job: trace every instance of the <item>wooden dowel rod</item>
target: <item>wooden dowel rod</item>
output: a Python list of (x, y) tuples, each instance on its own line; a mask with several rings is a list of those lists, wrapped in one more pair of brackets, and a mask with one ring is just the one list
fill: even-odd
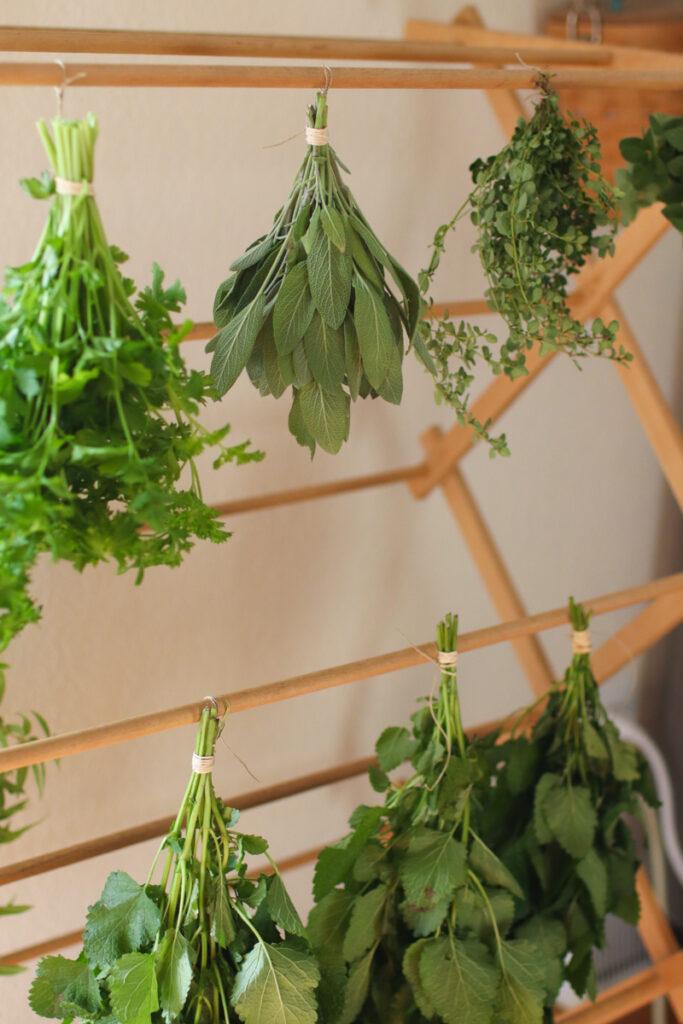
[[(159, 711), (23, 744), (0, 751), (0, 773), (109, 746), (198, 722), (205, 702), (199, 701)], [(221, 695), (219, 699), (234, 714), (423, 664), (425, 656), (435, 658), (435, 644), (427, 641), (419, 650), (411, 647), (255, 687)], [(464, 653), (557, 627), (568, 620), (567, 608), (563, 607), (463, 634), (459, 641), (459, 651)], [(665, 594), (679, 592), (683, 596), (683, 572), (638, 586), (584, 601), (586, 608), (597, 615), (653, 600)]]
[[(54, 870), (65, 867), (162, 836), (170, 829), (175, 817), (167, 816), (145, 823), (20, 861), (0, 868), (0, 886), (11, 884)], [(231, 796), (224, 799), (225, 804), (243, 811), (269, 804), (362, 775), (375, 763), (375, 757), (366, 757), (245, 793)]]
[[(492, 313), (489, 303), (484, 299), (475, 299), (471, 300), (454, 300), (450, 302), (435, 303), (426, 309), (424, 314), (426, 318), (434, 318), (442, 316), (447, 312), (452, 317), (463, 316), (488, 315)], [(212, 321), (197, 322), (186, 336), (184, 341), (197, 341), (210, 339), (215, 334), (217, 329)]]
[[(129, 64), (68, 64), (69, 76), (83, 75), (72, 81), (71, 88), (109, 87), (236, 88), (319, 89), (325, 85), (324, 69), (312, 66), (212, 65)], [(337, 89), (483, 90), (502, 89), (535, 89), (538, 72), (524, 69), (464, 68), (451, 69), (361, 67), (333, 67), (332, 72), (332, 88)], [(567, 88), (622, 89), (683, 91), (683, 70), (619, 70), (596, 68), (559, 70), (553, 73), (553, 88), (560, 90)], [(63, 71), (53, 63), (17, 62), (0, 63), (0, 86), (60, 86)]]
[[(77, 944), (82, 941), (83, 933), (81, 929), (25, 947), (0, 957), (0, 966), (21, 965), (31, 961)], [(312, 848), (282, 859), (278, 861), (278, 869), (283, 873), (293, 870), (311, 863), (317, 858), (323, 847), (317, 846)], [(259, 873), (272, 874), (274, 870), (269, 863), (260, 868), (248, 872), (248, 876), (253, 877)]]
[(666, 959), (601, 993), (594, 1004), (584, 1004), (578, 1008), (556, 1014), (555, 1018), (556, 1024), (610, 1024), (621, 1020), (626, 1016), (649, 1004), (677, 986), (683, 973), (683, 951), (679, 951)]
[(425, 464), (416, 465), (340, 480), (328, 482), (277, 492), (273, 492), (253, 497), (212, 504), (212, 507), (222, 516), (229, 516), (251, 511), (282, 506), (370, 488), (398, 483), (403, 483), (416, 478), (425, 472)]
[[(524, 51), (510, 46), (473, 46), (448, 43), (364, 38), (150, 31), (142, 30), (112, 30), (22, 26), (0, 26), (0, 51), (11, 52), (101, 54), (132, 54), (156, 56), (265, 58), (420, 62), (512, 64), (525, 57)], [(607, 65), (612, 61), (610, 49), (579, 44), (571, 49), (550, 44), (533, 50), (533, 64)]]

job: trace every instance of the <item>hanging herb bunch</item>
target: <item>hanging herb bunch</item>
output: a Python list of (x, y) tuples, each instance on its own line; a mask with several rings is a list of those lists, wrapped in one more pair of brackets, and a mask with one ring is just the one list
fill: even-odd
[[(262, 457), (243, 444), (225, 447), (226, 427), (209, 432), (196, 419), (201, 405), (217, 395), (207, 374), (187, 369), (179, 348), (191, 325), (174, 326), (173, 317), (186, 297), (179, 282), (166, 287), (161, 269), (154, 265), (152, 284), (141, 291), (118, 270), (126, 255), (107, 243), (92, 189), (97, 120), (91, 114), (83, 120), (54, 119), (51, 130), (41, 121), (38, 126), (53, 174), (22, 182), (32, 197), (51, 201), (47, 223), (32, 261), (8, 270), (0, 310), (0, 626), (0, 649), (40, 613), (28, 592), (30, 570), (41, 552), (69, 561), (78, 569), (112, 558), (121, 570), (136, 569), (139, 581), (148, 566), (176, 566), (197, 538), (220, 542), (228, 536), (215, 513), (202, 500), (195, 460), (205, 449), (216, 448), (215, 466)], [(189, 478), (187, 486), (180, 482), (185, 471)]]
[[(621, 740), (602, 703), (590, 664), (589, 615), (571, 599), (569, 608), (575, 652), (561, 684), (553, 689), (545, 708), (528, 736), (515, 736), (501, 749), (507, 763), (497, 794), (497, 825), (494, 841), (501, 843), (499, 852), (524, 887), (526, 898), (523, 920), (531, 915), (531, 920), (541, 918), (566, 944), (567, 958), (564, 975), (579, 995), (596, 995), (593, 949), (604, 945), (606, 916), (610, 912), (635, 925), (640, 911), (635, 882), (639, 863), (632, 832), (624, 815), (637, 816), (641, 798), (656, 808), (658, 801), (646, 760), (634, 746)], [(530, 723), (530, 715), (522, 715), (515, 730)]]
[[(32, 765), (30, 771), (25, 767), (11, 772), (0, 773), (0, 845), (16, 841), (32, 826), (28, 824), (17, 828), (13, 827), (15, 817), (26, 809), (29, 798), (29, 783), (33, 783), (38, 795), (42, 796), (45, 782), (46, 766), (42, 764)], [(31, 742), (39, 738), (49, 736), (49, 728), (44, 718), (38, 712), (33, 712), (32, 717), (22, 713), (15, 722), (0, 716), (0, 748)], [(30, 909), (28, 905), (11, 902), (0, 906), (0, 918), (25, 912)], [(20, 965), (0, 965), (0, 976), (17, 973), (24, 969)], [(0, 704), (5, 696), (5, 665), (0, 665)]]
[(110, 874), (99, 901), (88, 909), (82, 954), (75, 961), (52, 955), (41, 960), (30, 993), (30, 1006), (39, 1016), (113, 1024), (149, 1024), (162, 1020), (167, 1024), (218, 1024), (238, 1019), (247, 1024), (314, 1024), (318, 1020), (315, 993), (320, 974), (305, 937), (305, 930), (272, 860), (273, 874), (247, 875), (247, 854), (268, 854), (266, 840), (234, 831), (238, 813), (217, 799), (209, 769), (219, 729), (216, 711), (208, 707), (201, 716), (192, 775), (175, 822), (159, 852), (165, 859), (160, 884), (153, 884), (154, 865), (147, 883), (141, 886), (123, 871)]
[[(562, 973), (561, 948), (556, 939), (548, 944), (544, 922), (532, 917), (525, 926), (512, 928), (526, 897), (517, 879), (492, 849), (490, 837), (491, 802), (501, 758), (495, 734), (468, 742), (463, 732), (456, 678), (457, 618), (449, 615), (437, 628), (437, 646), (442, 667), (439, 694), (414, 715), (412, 733), (404, 728), (388, 728), (377, 742), (378, 767), (370, 772), (374, 788), (385, 793), (384, 807), (359, 807), (351, 818), (352, 834), (320, 854), (314, 880), (315, 905), (307, 928), (320, 963), (322, 1019), (331, 1024), (443, 1021), (449, 1024), (529, 1024), (542, 1021), (543, 1007), (552, 1005)], [(409, 761), (413, 769), (405, 781), (391, 781), (389, 773)]]
[(625, 363), (630, 356), (616, 344), (617, 322), (605, 324), (598, 318), (588, 327), (573, 317), (568, 300), (569, 279), (593, 256), (601, 258), (613, 253), (616, 227), (614, 191), (600, 172), (600, 148), (596, 130), (590, 123), (565, 116), (546, 78), (539, 79), (541, 97), (530, 120), (521, 119), (509, 143), (499, 153), (471, 164), (474, 188), (451, 220), (436, 231), (429, 266), (418, 276), (422, 293), (427, 297), (445, 249), (447, 236), (467, 214), (477, 229), (477, 239), (473, 248), (479, 255), (488, 284), (485, 294), (491, 309), (503, 319), (507, 335), (501, 342), (495, 333), (464, 321), (457, 323), (447, 315), (421, 324), (420, 333), (433, 361), (437, 400), (450, 403), (463, 425), (468, 425), (491, 445), (491, 454), (509, 454), (504, 435), (492, 437), (489, 423), (481, 423), (470, 411), (470, 393), (475, 367), (484, 361), (496, 375), (503, 373), (513, 380), (527, 373), (526, 354), (535, 347), (542, 354), (560, 350), (577, 360), (594, 354)]
[(405, 344), (415, 343), (426, 356), (420, 340), (415, 338), (421, 308), (420, 289), (378, 240), (341, 176), (341, 164), (327, 138), (327, 94), (320, 91), (308, 112), (308, 150), (288, 196), (267, 234), (259, 238), (231, 266), (231, 276), (217, 289), (213, 316), (218, 332), (206, 348), (214, 353), (211, 370), (220, 394), (228, 391), (245, 368), (258, 392), (280, 398), (289, 387), (293, 396), (288, 427), (298, 442), (315, 453), (316, 446), (336, 454), (350, 433), (350, 401), (373, 396), (398, 405), (402, 396), (402, 362)]
[(623, 139), (620, 144), (621, 154), (630, 165), (626, 168), (617, 170), (617, 182), (621, 191), (620, 209), (624, 223), (632, 221), (639, 209), (657, 202), (664, 202), (663, 214), (679, 231), (683, 231), (683, 117), (659, 113), (650, 116), (650, 126), (641, 138), (633, 137)]

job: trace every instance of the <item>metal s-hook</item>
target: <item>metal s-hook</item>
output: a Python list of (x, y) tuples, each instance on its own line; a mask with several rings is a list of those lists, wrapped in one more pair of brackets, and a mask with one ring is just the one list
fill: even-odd
[(67, 87), (80, 79), (86, 77), (86, 72), (79, 72), (69, 77), (67, 74), (66, 64), (60, 59), (56, 59), (55, 62), (62, 70), (62, 80), (61, 84), (55, 87), (55, 91), (57, 98), (57, 116), (61, 119), (63, 115), (64, 95)]
[(321, 91), (326, 98), (332, 83), (332, 70), (326, 63), (323, 67), (325, 78), (325, 84), (323, 90)]

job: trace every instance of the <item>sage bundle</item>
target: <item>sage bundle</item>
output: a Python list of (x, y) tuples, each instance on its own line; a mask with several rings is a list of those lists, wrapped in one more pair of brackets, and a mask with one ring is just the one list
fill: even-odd
[(402, 362), (405, 344), (415, 340), (421, 305), (418, 286), (378, 240), (341, 176), (342, 163), (329, 143), (327, 95), (320, 91), (308, 112), (307, 138), (308, 150), (285, 203), (276, 214), (270, 232), (256, 240), (230, 267), (232, 274), (219, 286), (214, 303), (214, 319), (218, 332), (206, 348), (213, 353), (211, 372), (221, 395), (229, 390), (245, 368), (258, 392), (278, 398), (291, 388), (290, 433), (314, 454), (317, 446), (330, 453), (338, 452), (350, 433), (350, 401), (371, 396), (399, 405), (402, 395)]
[(605, 323), (598, 318), (588, 326), (573, 317), (567, 291), (572, 277), (592, 257), (603, 258), (613, 252), (616, 224), (614, 191), (601, 174), (598, 133), (590, 123), (562, 114), (556, 94), (540, 79), (541, 97), (530, 120), (521, 119), (509, 143), (498, 153), (470, 165), (474, 187), (453, 218), (435, 232), (430, 262), (418, 279), (426, 297), (445, 250), (447, 236), (467, 214), (478, 231), (474, 249), (479, 255), (488, 285), (485, 294), (492, 311), (503, 319), (507, 335), (501, 342), (495, 333), (464, 321), (457, 323), (447, 315), (421, 325), (421, 334), (432, 358), (438, 400), (451, 404), (461, 422), (491, 444), (491, 454), (509, 454), (504, 435), (492, 437), (489, 424), (478, 421), (469, 408), (473, 371), (483, 360), (495, 375), (503, 373), (513, 380), (527, 373), (526, 354), (535, 347), (541, 354), (560, 351), (577, 360), (593, 355), (625, 363), (630, 357), (623, 347), (616, 344), (618, 322)]
[(262, 457), (243, 444), (225, 447), (228, 426), (207, 432), (196, 419), (201, 405), (217, 396), (208, 374), (186, 368), (179, 346), (192, 324), (175, 325), (172, 318), (186, 298), (179, 282), (166, 286), (162, 270), (154, 264), (151, 286), (140, 291), (118, 269), (127, 256), (107, 242), (93, 193), (94, 149), (99, 128), (94, 115), (80, 121), (54, 119), (51, 132), (43, 121), (37, 125), (53, 172), (22, 183), (32, 197), (50, 201), (46, 225), (32, 260), (7, 272), (0, 314), (0, 650), (26, 624), (37, 620), (39, 612), (28, 591), (30, 571), (41, 552), (70, 562), (78, 569), (112, 558), (120, 570), (135, 569), (139, 581), (148, 566), (177, 566), (197, 538), (219, 543), (228, 537), (215, 512), (202, 501), (196, 459), (205, 449), (216, 448), (215, 466)]
[[(438, 695), (412, 716), (413, 729), (389, 728), (377, 740), (378, 767), (371, 771), (371, 782), (385, 797), (383, 807), (358, 807), (351, 819), (352, 833), (320, 854), (315, 872), (314, 893), (317, 903), (310, 915), (308, 929), (322, 972), (320, 997), (322, 1018), (335, 1024), (442, 1021), (448, 1024), (528, 1024), (541, 1021), (544, 1006), (551, 1006), (562, 974), (561, 949), (556, 940), (548, 944), (545, 923), (533, 917), (525, 927), (514, 927), (526, 897), (516, 877), (491, 847), (490, 809), (500, 757), (495, 734), (469, 741), (463, 731), (456, 677), (457, 617), (448, 615), (437, 627), (437, 643), (441, 671)], [(404, 780), (392, 781), (388, 773), (408, 763), (413, 768)]]
[(631, 137), (623, 139), (620, 144), (621, 154), (630, 165), (617, 171), (616, 178), (621, 194), (619, 205), (623, 221), (626, 225), (633, 220), (639, 209), (657, 202), (664, 203), (663, 214), (678, 231), (683, 231), (683, 117), (659, 113), (649, 116), (649, 127), (641, 137)]
[(589, 613), (570, 599), (574, 654), (561, 684), (553, 688), (546, 706), (527, 737), (513, 735), (530, 721), (528, 714), (520, 717), (510, 741), (500, 750), (508, 765), (500, 780), (496, 809), (498, 850), (524, 887), (526, 900), (516, 927), (528, 928), (525, 919), (544, 921), (566, 948), (563, 976), (579, 995), (596, 996), (593, 950), (604, 946), (606, 914), (614, 914), (635, 925), (640, 913), (635, 881), (639, 860), (628, 816), (637, 816), (641, 798), (656, 808), (658, 802), (647, 761), (634, 746), (621, 740), (602, 703), (590, 663)]
[(88, 909), (82, 953), (75, 961), (52, 955), (41, 959), (30, 993), (30, 1006), (39, 1016), (105, 1024), (148, 1024), (161, 1020), (168, 1024), (220, 1024), (238, 1019), (246, 1024), (314, 1024), (318, 1020), (315, 993), (320, 974), (305, 937), (305, 930), (272, 860), (273, 874), (247, 874), (247, 854), (268, 855), (268, 844), (262, 837), (235, 832), (238, 815), (215, 795), (211, 771), (219, 723), (215, 710), (207, 707), (201, 715), (191, 778), (174, 824), (158, 853), (165, 858), (160, 882), (154, 885), (156, 859), (146, 884), (140, 885), (124, 872), (115, 872), (108, 877), (100, 900)]

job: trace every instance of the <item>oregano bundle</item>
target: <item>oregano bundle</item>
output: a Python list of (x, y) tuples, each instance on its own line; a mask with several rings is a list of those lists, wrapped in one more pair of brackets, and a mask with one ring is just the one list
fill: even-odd
[[(541, 1020), (544, 1006), (551, 1006), (561, 979), (563, 946), (537, 917), (511, 933), (526, 897), (517, 879), (492, 848), (487, 814), (501, 759), (494, 734), (468, 742), (463, 731), (456, 678), (457, 618), (450, 615), (439, 624), (437, 635), (441, 673), (438, 695), (413, 716), (413, 729), (388, 728), (376, 743), (379, 766), (370, 773), (374, 788), (385, 794), (383, 807), (358, 807), (351, 818), (352, 833), (319, 855), (314, 881), (315, 906), (310, 915), (308, 929), (322, 972), (320, 995), (322, 1019), (331, 1024), (443, 1021), (447, 1024), (529, 1024)], [(396, 768), (406, 772), (406, 777), (389, 778)]]
[(422, 303), (417, 285), (379, 241), (342, 178), (343, 165), (327, 140), (327, 96), (321, 91), (308, 111), (308, 125), (314, 134), (290, 192), (267, 234), (259, 238), (231, 266), (232, 274), (219, 286), (214, 303), (214, 319), (218, 332), (206, 348), (213, 353), (211, 370), (221, 395), (229, 390), (245, 368), (258, 392), (278, 398), (291, 388), (290, 433), (314, 455), (317, 446), (336, 454), (350, 433), (350, 401), (371, 396), (399, 405), (402, 395), (402, 362), (405, 342), (415, 342), (424, 354), (420, 339), (415, 338)]
[(504, 435), (492, 437), (489, 423), (481, 423), (469, 410), (474, 368), (483, 361), (495, 375), (503, 373), (513, 380), (526, 374), (526, 353), (535, 347), (542, 354), (559, 350), (577, 360), (594, 354), (622, 362), (630, 358), (622, 346), (616, 346), (617, 321), (605, 324), (598, 318), (588, 327), (574, 318), (568, 303), (569, 280), (593, 256), (601, 258), (613, 253), (616, 228), (614, 191), (601, 174), (598, 134), (592, 124), (562, 114), (556, 94), (540, 79), (541, 97), (529, 121), (521, 118), (508, 144), (498, 153), (470, 165), (474, 187), (454, 217), (435, 232), (430, 263), (419, 276), (420, 288), (426, 297), (445, 250), (447, 236), (467, 214), (478, 231), (473, 250), (478, 253), (488, 284), (485, 294), (492, 311), (502, 316), (507, 334), (501, 341), (494, 332), (464, 321), (454, 322), (449, 315), (421, 324), (421, 335), (433, 361), (437, 400), (451, 404), (462, 424), (468, 425), (491, 445), (491, 454), (509, 454)]
[[(260, 837), (235, 831), (238, 814), (215, 795), (211, 772), (205, 772), (203, 759), (212, 758), (220, 726), (214, 708), (206, 708), (201, 716), (190, 781), (174, 824), (161, 847), (145, 885), (140, 885), (124, 872), (110, 873), (99, 901), (88, 909), (82, 954), (75, 960), (53, 955), (41, 959), (30, 993), (30, 1006), (39, 1016), (103, 1024), (219, 1024), (240, 1019), (245, 1024), (314, 1024), (318, 1019), (315, 992), (320, 975), (306, 939), (304, 927), (273, 861), (273, 874), (250, 875), (246, 867), (248, 854), (268, 855), (268, 843)], [(165, 858), (159, 884), (153, 882), (158, 856)]]
[(122, 572), (132, 567), (140, 580), (148, 566), (177, 566), (197, 538), (220, 542), (229, 537), (215, 512), (203, 502), (195, 460), (205, 449), (216, 448), (215, 466), (262, 457), (244, 445), (224, 446), (228, 426), (209, 432), (196, 419), (201, 405), (217, 396), (208, 374), (186, 368), (179, 346), (192, 324), (175, 325), (172, 318), (186, 298), (179, 282), (165, 287), (163, 271), (154, 264), (152, 284), (141, 291), (119, 271), (126, 254), (107, 242), (93, 193), (94, 151), (99, 124), (92, 114), (81, 120), (54, 119), (51, 132), (44, 122), (37, 124), (53, 173), (22, 182), (32, 197), (50, 201), (46, 224), (32, 260), (7, 270), (0, 314), (0, 651), (25, 624), (38, 620), (39, 612), (28, 591), (31, 568), (41, 553), (71, 562), (78, 570), (111, 558)]

